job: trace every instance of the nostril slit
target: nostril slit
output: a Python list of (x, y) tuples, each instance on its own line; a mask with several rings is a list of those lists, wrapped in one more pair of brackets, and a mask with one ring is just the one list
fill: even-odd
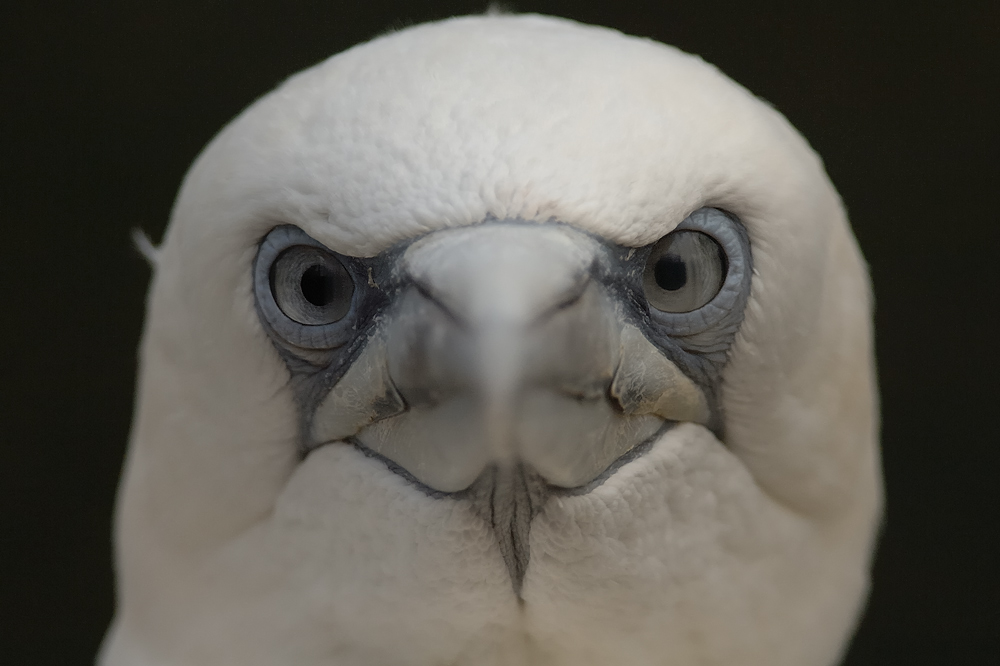
[(610, 395), (610, 382), (596, 382), (588, 383), (561, 383), (553, 387), (557, 392), (581, 403), (594, 402), (604, 400)]
[(451, 309), (424, 284), (416, 279), (412, 283), (414, 288), (424, 299), (438, 307), (449, 319), (455, 325), (461, 329), (466, 330), (468, 329), (467, 323)]
[(612, 384), (610, 382), (605, 390), (605, 396), (614, 411), (620, 414), (625, 414), (625, 409), (619, 398), (615, 394), (612, 390)]
[(564, 297), (556, 304), (553, 310), (560, 310), (568, 308), (580, 300), (586, 289), (590, 281), (590, 272), (588, 271), (581, 274), (580, 279), (577, 279), (573, 287), (565, 293)]

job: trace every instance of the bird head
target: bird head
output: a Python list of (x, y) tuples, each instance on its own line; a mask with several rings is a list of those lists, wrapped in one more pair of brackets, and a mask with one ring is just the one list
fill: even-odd
[(699, 59), (654, 42), (553, 18), (486, 15), (417, 26), (363, 44), (293, 77), (249, 108), (213, 140), (186, 177), (157, 260), (142, 348), (136, 416), (117, 513), (119, 610), (101, 655), (106, 664), (600, 663), (827, 664), (837, 659), (863, 600), (881, 500), (868, 281), (841, 204), (816, 155), (779, 114)]

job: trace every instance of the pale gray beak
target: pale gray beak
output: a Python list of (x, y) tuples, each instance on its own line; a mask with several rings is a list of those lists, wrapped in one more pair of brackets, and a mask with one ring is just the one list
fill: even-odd
[(365, 350), (317, 408), (312, 421), (311, 441), (321, 443), (351, 438), (433, 492), (465, 495), (494, 529), (515, 588), (518, 592), (527, 566), (529, 525), (553, 489), (575, 489), (596, 482), (618, 461), (674, 421), (709, 422), (710, 412), (704, 392), (628, 322), (612, 291), (596, 279), (605, 248), (585, 234), (567, 226), (520, 223), (496, 223), (433, 233), (407, 247), (399, 266), (410, 284), (393, 311), (381, 322)]

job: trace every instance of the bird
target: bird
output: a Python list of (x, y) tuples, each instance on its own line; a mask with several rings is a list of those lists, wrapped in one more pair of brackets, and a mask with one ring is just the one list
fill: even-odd
[(842, 657), (865, 603), (883, 506), (871, 291), (866, 264), (821, 159), (778, 111), (699, 58), (658, 42), (552, 16), (490, 13), (416, 25), (378, 36), (291, 77), (245, 110), (212, 140), (183, 179), (155, 264), (141, 344), (134, 420), (115, 512), (116, 612), (97, 659), (102, 666), (206, 665), (511, 664), (832, 665)]

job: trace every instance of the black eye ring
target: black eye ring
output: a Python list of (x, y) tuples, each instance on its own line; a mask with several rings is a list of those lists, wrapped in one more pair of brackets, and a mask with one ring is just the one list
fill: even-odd
[[(720, 324), (733, 317), (742, 318), (743, 306), (748, 298), (752, 274), (749, 238), (745, 228), (735, 217), (718, 209), (705, 207), (694, 211), (672, 231), (651, 246), (643, 276), (644, 292), (648, 302), (650, 319), (673, 335), (694, 335)], [(688, 274), (693, 267), (678, 254), (701, 257), (695, 261), (702, 272), (701, 277)], [(693, 293), (680, 294), (693, 280), (700, 281)], [(678, 255), (678, 260), (668, 259), (664, 265), (659, 265), (660, 259), (669, 254)], [(670, 251), (672, 245), (684, 244), (679, 253)], [(684, 263), (683, 274), (677, 263)], [(665, 287), (676, 287), (673, 291)]]
[(284, 225), (271, 230), (261, 243), (254, 265), (254, 289), (257, 306), (263, 320), (280, 339), (293, 346), (309, 349), (332, 349), (347, 343), (354, 336), (358, 297), (357, 280), (352, 271), (349, 259), (330, 250), (297, 227)]

